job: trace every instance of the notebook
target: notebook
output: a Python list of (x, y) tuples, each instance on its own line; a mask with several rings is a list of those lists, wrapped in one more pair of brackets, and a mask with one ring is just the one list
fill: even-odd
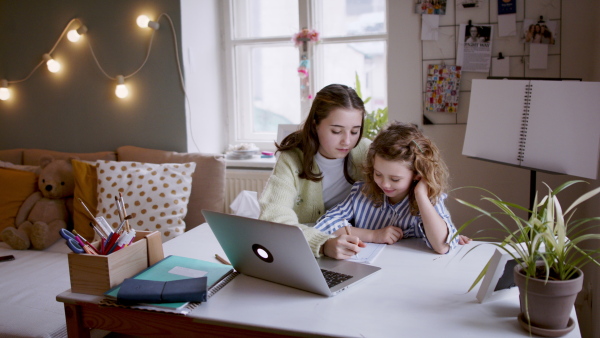
[[(181, 256), (169, 255), (162, 260), (138, 273), (132, 278), (156, 281), (170, 281), (201, 277), (207, 276), (207, 283), (208, 291), (207, 298), (209, 298), (237, 275), (231, 266)], [(129, 305), (129, 307), (167, 312), (173, 312), (183, 314), (187, 314), (201, 303), (187, 302), (177, 302), (173, 303), (158, 303)], [(121, 285), (118, 285), (105, 293), (106, 297), (111, 300), (116, 300)]]
[(600, 146), (600, 116), (598, 109), (597, 97), (600, 92), (600, 82), (524, 80), (492, 80), (474, 79), (472, 85), (469, 112), (462, 155), (531, 169), (596, 179), (597, 175)]
[[(343, 260), (337, 260), (325, 257), (316, 260), (300, 228), (293, 226), (211, 211), (203, 210), (202, 212), (217, 239), (234, 268), (239, 272), (246, 275), (326, 296), (333, 296), (380, 270), (380, 267)], [(340, 284), (329, 286), (324, 275), (335, 274)]]

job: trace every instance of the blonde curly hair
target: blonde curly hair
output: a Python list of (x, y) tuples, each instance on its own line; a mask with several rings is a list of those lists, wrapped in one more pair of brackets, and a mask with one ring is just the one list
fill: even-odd
[[(448, 191), (449, 170), (441, 157), (440, 152), (436, 145), (420, 131), (416, 125), (398, 122), (393, 122), (378, 134), (370, 146), (364, 168), (364, 178), (365, 184), (362, 191), (378, 208), (382, 205), (384, 193), (374, 180), (374, 160), (376, 155), (388, 161), (398, 161), (402, 162), (417, 175), (425, 179), (428, 184), (428, 195), (431, 202), (434, 206), (442, 194)], [(411, 209), (411, 214), (417, 215), (419, 211), (415, 198), (413, 188), (409, 193), (409, 198)]]

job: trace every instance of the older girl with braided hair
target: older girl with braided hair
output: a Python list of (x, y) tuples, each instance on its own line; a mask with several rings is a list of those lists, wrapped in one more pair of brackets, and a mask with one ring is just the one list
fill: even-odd
[[(370, 146), (364, 170), (364, 181), (356, 182), (353, 186), (350, 194), (343, 202), (332, 208), (318, 220), (315, 228), (325, 233), (339, 235), (343, 234), (350, 223), (354, 224), (351, 234), (357, 236), (364, 242), (392, 244), (403, 238), (417, 237), (422, 238), (428, 247), (440, 254), (446, 254), (458, 244), (459, 236), (454, 237), (456, 229), (444, 204), (448, 187), (448, 170), (440, 155), (439, 149), (415, 125), (395, 122), (379, 133)], [(460, 240), (468, 242), (468, 237)]]

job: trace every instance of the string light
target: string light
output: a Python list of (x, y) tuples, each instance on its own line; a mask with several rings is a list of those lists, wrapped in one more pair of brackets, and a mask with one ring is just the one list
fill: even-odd
[(147, 28), (149, 27), (155, 30), (158, 30), (160, 26), (158, 22), (154, 21), (151, 21), (147, 15), (141, 15), (137, 18), (136, 22), (139, 27), (143, 28)]
[(61, 67), (60, 63), (53, 59), (50, 55), (50, 54), (47, 53), (43, 55), (44, 60), (48, 61), (46, 63), (49, 71), (55, 73), (59, 72)]
[(129, 93), (127, 86), (125, 85), (124, 78), (122, 75), (118, 75), (117, 78), (117, 84), (115, 92), (116, 96), (122, 99), (127, 97)]
[[(39, 67), (45, 62), (49, 71), (54, 73), (59, 72), (61, 68), (61, 64), (57, 61), (53, 59), (51, 55), (62, 39), (66, 35), (67, 39), (72, 42), (76, 42), (80, 40), (82, 35), (87, 34), (88, 28), (79, 19), (75, 18), (69, 22), (52, 48), (48, 53), (43, 54), (43, 60), (23, 79), (10, 81), (10, 83), (19, 83), (28, 80)], [(149, 41), (149, 46), (146, 57), (138, 69), (126, 76), (120, 75), (113, 77), (106, 73), (100, 64), (88, 39), (88, 45), (94, 60), (101, 72), (108, 78), (113, 80), (117, 79), (117, 86), (115, 92), (118, 98), (124, 98), (128, 96), (129, 91), (125, 83), (124, 79), (133, 76), (142, 69), (149, 57), (154, 37), (154, 31)], [(160, 28), (158, 22), (150, 20), (148, 16), (144, 15), (140, 15), (137, 19), (137, 24), (141, 27), (145, 28), (150, 27), (155, 31)], [(7, 80), (0, 80), (0, 100), (8, 100), (10, 97), (10, 93)], [(174, 31), (174, 26), (169, 16), (163, 13), (159, 17), (159, 19), (164, 16), (171, 22), (171, 27)], [(178, 61), (178, 68), (181, 76), (181, 68)], [(176, 39), (175, 32), (173, 31), (174, 39)], [(78, 27), (74, 28), (69, 30), (70, 27)], [(182, 85), (184, 88), (183, 80)]]
[(67, 34), (67, 38), (72, 42), (77, 42), (80, 40), (81, 36), (87, 32), (87, 28), (85, 25), (81, 25), (78, 29), (74, 29), (70, 30)]
[(8, 88), (8, 81), (4, 79), (3, 78), (0, 82), (0, 100), (2, 100), (4, 101), (9, 99), (10, 97), (10, 92)]
[[(131, 77), (138, 73), (145, 65), (151, 52), (153, 41), (155, 31), (160, 28), (158, 21), (163, 17), (167, 20), (170, 25), (172, 35), (175, 48), (176, 60), (180, 83), (188, 106), (191, 112), (191, 108), (184, 81), (182, 68), (179, 59), (179, 53), (175, 26), (172, 20), (168, 14), (163, 13), (158, 16), (157, 21), (152, 21), (147, 16), (143, 15), (137, 18), (139, 27), (149, 27), (154, 29), (150, 38), (148, 50), (144, 60), (138, 69), (126, 76), (120, 75), (116, 77), (117, 85), (115, 92), (117, 96), (122, 98), (128, 96), (128, 90), (123, 79)], [(17, 80), (10, 80), (11, 84), (21, 83), (28, 80), (45, 61), (51, 71), (58, 71), (61, 65), (50, 56), (65, 35), (67, 33), (67, 38), (71, 41), (78, 41), (80, 36), (87, 33), (87, 28), (78, 18), (73, 18), (66, 26), (56, 42), (50, 51), (43, 55), (43, 59), (37, 64), (25, 78)], [(0, 81), (0, 100), (8, 100), (10, 97), (10, 91), (8, 88), (8, 81), (4, 79)], [(114, 80), (115, 78), (110, 76), (101, 66), (95, 54), (89, 39), (86, 39), (93, 58), (100, 71), (109, 79)], [(68, 32), (66, 31), (74, 23), (79, 23), (79, 28)], [(197, 149), (200, 149), (197, 144), (193, 134), (190, 130), (192, 140)], [(192, 126), (191, 119), (192, 113), (187, 115), (190, 120), (189, 125)], [(74, 37), (76, 33), (79, 37)]]

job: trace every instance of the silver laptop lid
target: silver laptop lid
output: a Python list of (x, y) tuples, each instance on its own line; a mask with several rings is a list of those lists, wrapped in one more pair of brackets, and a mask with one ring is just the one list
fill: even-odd
[[(366, 276), (380, 269), (379, 267), (344, 261), (329, 259), (315, 259), (302, 232), (299, 227), (210, 211), (202, 210), (203, 214), (216, 237), (235, 269), (243, 274), (323, 295), (330, 296), (346, 288)], [(333, 271), (353, 275), (353, 278), (330, 289), (327, 284), (322, 274), (320, 264)]]

